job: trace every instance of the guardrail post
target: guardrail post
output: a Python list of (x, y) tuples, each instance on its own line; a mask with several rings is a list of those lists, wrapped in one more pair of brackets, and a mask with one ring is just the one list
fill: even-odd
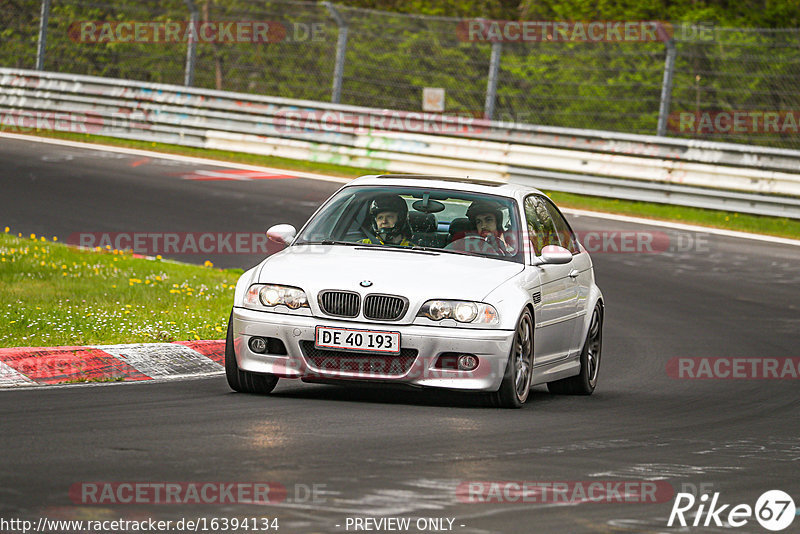
[(346, 22), (334, 5), (329, 0), (322, 3), (328, 10), (337, 25), (338, 29), (336, 55), (333, 79), (331, 102), (336, 103), (340, 102), (343, 77), (343, 71), (347, 46), (348, 32), (348, 27)]
[(41, 7), (40, 25), (39, 29), (38, 44), (36, 62), (36, 70), (44, 70), (44, 65), (45, 51), (47, 32), (48, 21), (49, 17), (51, 0), (42, 0)]
[(184, 86), (189, 87), (193, 85), (196, 56), (196, 52), (197, 42), (195, 38), (199, 25), (199, 12), (192, 0), (184, 0), (191, 13), (190, 19), (190, 23), (193, 30), (188, 32), (189, 37), (187, 45), (187, 51), (185, 71), (184, 82)]
[(674, 70), (676, 55), (676, 47), (674, 39), (669, 39), (666, 44), (666, 56), (660, 103), (657, 131), (657, 136), (666, 136), (667, 123), (669, 114)]
[(494, 114), (496, 97), (498, 75), (502, 49), (502, 43), (496, 40), (492, 45), (486, 95), (484, 117), (485, 119), (492, 120)]

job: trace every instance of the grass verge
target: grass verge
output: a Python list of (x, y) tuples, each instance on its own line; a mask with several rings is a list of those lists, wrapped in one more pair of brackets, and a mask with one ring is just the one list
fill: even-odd
[(223, 339), (236, 282), (242, 270), (219, 270), (206, 261), (206, 267), (136, 257), (126, 252), (97, 249), (93, 251), (80, 250), (41, 237), (12, 235), (0, 228), (0, 307), (0, 347), (84, 345), (207, 339)]
[[(580, 195), (558, 192), (547, 192), (560, 206), (671, 221), (796, 239), (800, 239), (800, 220), (776, 217), (761, 216), (721, 211)], [(218, 150), (213, 150), (84, 134), (46, 130), (39, 130), (27, 133), (38, 136), (133, 148), (219, 160), (318, 173), (351, 178), (366, 174), (377, 172), (376, 170), (325, 163)]]

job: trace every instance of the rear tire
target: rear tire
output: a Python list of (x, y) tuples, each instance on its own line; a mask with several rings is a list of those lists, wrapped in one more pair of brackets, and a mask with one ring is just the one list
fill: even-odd
[(585, 341), (580, 356), (581, 371), (578, 375), (547, 383), (549, 392), (555, 394), (586, 395), (591, 395), (595, 389), (597, 384), (601, 356), (602, 342), (603, 312), (602, 304), (598, 302), (594, 309)]
[(237, 363), (233, 340), (232, 311), (228, 322), (225, 351), (225, 368), (227, 381), (230, 387), (235, 391), (244, 393), (267, 394), (271, 392), (277, 385), (279, 378), (271, 374), (259, 374), (240, 370)]
[(495, 406), (506, 408), (520, 408), (526, 401), (529, 395), (533, 368), (533, 339), (534, 331), (532, 317), (530, 311), (526, 308), (518, 321), (505, 371), (503, 380), (499, 389), (490, 395), (490, 402)]

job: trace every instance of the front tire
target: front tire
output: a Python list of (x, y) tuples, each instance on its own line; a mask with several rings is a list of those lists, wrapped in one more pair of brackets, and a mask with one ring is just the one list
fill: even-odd
[(227, 381), (230, 387), (235, 391), (244, 393), (267, 394), (271, 392), (277, 385), (279, 378), (271, 374), (259, 374), (246, 371), (240, 370), (237, 363), (233, 340), (232, 311), (228, 322), (225, 351), (225, 368)]
[(578, 375), (547, 383), (549, 392), (555, 394), (591, 395), (597, 386), (602, 345), (603, 309), (602, 305), (599, 301), (594, 308), (587, 334), (580, 357), (581, 370)]
[(533, 339), (534, 331), (532, 317), (530, 311), (526, 308), (517, 323), (511, 349), (505, 371), (503, 380), (499, 389), (490, 395), (490, 399), (493, 405), (505, 408), (520, 408), (526, 401), (529, 395), (533, 369)]

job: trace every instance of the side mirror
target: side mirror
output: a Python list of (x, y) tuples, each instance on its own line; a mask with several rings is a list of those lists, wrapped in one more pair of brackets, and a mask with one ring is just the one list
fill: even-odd
[(534, 258), (534, 265), (547, 264), (566, 264), (571, 262), (573, 257), (572, 253), (566, 248), (556, 245), (547, 245), (542, 250), (541, 255)]
[(297, 231), (295, 227), (289, 224), (279, 224), (271, 227), (267, 230), (266, 234), (269, 240), (282, 245), (289, 245), (296, 235)]

